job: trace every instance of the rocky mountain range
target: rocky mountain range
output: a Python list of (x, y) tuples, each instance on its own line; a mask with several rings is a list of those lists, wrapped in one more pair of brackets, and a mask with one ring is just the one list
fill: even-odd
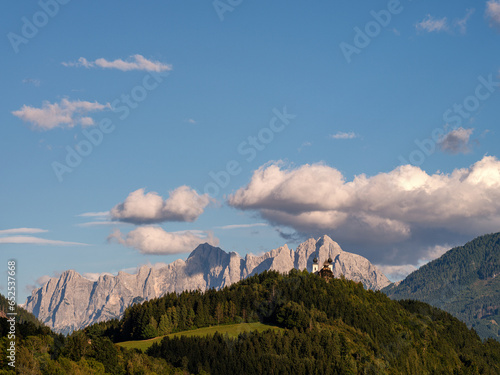
[(211, 288), (219, 289), (252, 275), (268, 270), (287, 272), (293, 268), (312, 270), (313, 259), (318, 258), (322, 263), (330, 257), (333, 261), (333, 272), (336, 277), (343, 275), (347, 278), (363, 284), (367, 289), (378, 290), (390, 285), (390, 281), (364, 257), (343, 251), (337, 243), (327, 236), (316, 239), (310, 239), (301, 244), (294, 251), (285, 245), (259, 256), (248, 254), (242, 259), (235, 251), (228, 253), (221, 249), (205, 243), (197, 247), (185, 261), (180, 259), (164, 266), (141, 266), (135, 275), (120, 271), (116, 276), (102, 274), (96, 282), (86, 279), (74, 270), (65, 271), (59, 278), (52, 278), (40, 288), (33, 291), (25, 304), (25, 308), (36, 316), (42, 322), (57, 332), (68, 333), (94, 323), (120, 317), (128, 306), (134, 303), (159, 297), (169, 292), (180, 292), (186, 290), (205, 290)]

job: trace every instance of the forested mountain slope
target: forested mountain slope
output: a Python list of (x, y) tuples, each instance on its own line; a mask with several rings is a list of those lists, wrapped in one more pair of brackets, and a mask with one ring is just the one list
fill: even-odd
[(423, 266), (411, 274), (398, 285), (392, 285), (382, 290), (390, 297), (396, 299), (416, 299), (440, 308), (455, 316), (477, 331), (482, 338), (492, 337), (500, 340), (500, 233), (483, 235), (462, 246), (451, 249), (439, 258)]

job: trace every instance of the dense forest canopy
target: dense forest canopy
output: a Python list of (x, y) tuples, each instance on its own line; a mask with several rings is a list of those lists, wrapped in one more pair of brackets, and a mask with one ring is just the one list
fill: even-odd
[[(204, 293), (195, 291), (172, 294), (129, 307), (122, 319), (96, 324), (65, 337), (28, 322), (19, 324), (18, 365), (33, 374), (64, 374), (71, 373), (94, 374), (169, 374), (177, 372), (208, 374), (234, 373), (251, 374), (271, 373), (278, 374), (394, 373), (421, 374), (437, 372), (445, 373), (500, 374), (500, 343), (494, 340), (482, 341), (476, 333), (450, 314), (421, 302), (392, 300), (380, 292), (366, 291), (362, 285), (342, 278), (327, 282), (318, 276), (304, 271), (293, 270), (286, 274), (266, 271), (218, 291), (210, 290)], [(282, 332), (271, 331), (243, 333), (236, 338), (216, 334), (204, 337), (165, 338), (158, 344), (153, 344), (146, 353), (122, 348), (114, 343), (126, 340), (147, 338), (199, 327), (251, 321), (259, 321), (285, 328)], [(1, 322), (2, 336), (0, 343), (3, 351), (8, 340), (3, 336), (7, 325)], [(10, 370), (3, 361), (0, 367), (3, 371)]]

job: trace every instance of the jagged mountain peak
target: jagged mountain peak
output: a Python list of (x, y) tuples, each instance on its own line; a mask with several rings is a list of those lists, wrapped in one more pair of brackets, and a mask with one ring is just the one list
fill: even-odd
[(205, 258), (213, 256), (219, 256), (222, 254), (227, 254), (225, 251), (218, 247), (213, 246), (208, 243), (204, 243), (199, 245), (190, 253), (190, 254), (187, 259), (189, 259), (193, 257)]
[(63, 272), (59, 278), (59, 279), (63, 279), (68, 281), (71, 280), (84, 278), (78, 272), (72, 269), (71, 269)]
[(322, 244), (334, 244), (339, 245), (334, 240), (327, 235), (322, 235), (324, 236), (319, 237), (316, 242)]

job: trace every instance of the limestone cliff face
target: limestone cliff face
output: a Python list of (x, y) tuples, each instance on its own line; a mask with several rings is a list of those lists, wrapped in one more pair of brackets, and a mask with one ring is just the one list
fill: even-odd
[(161, 296), (169, 292), (180, 292), (186, 290), (205, 290), (211, 288), (222, 288), (249, 276), (268, 270), (286, 272), (293, 268), (312, 270), (312, 261), (316, 256), (322, 263), (330, 257), (333, 261), (333, 272), (336, 277), (343, 275), (348, 279), (363, 283), (365, 288), (378, 290), (390, 284), (389, 280), (364, 257), (343, 251), (338, 244), (327, 236), (316, 239), (310, 239), (299, 245), (294, 252), (285, 245), (259, 256), (249, 254), (242, 258), (235, 252), (227, 253), (219, 248), (206, 244), (199, 245), (186, 260), (179, 260), (162, 267), (141, 267), (136, 274), (120, 272), (115, 276), (103, 275), (96, 281), (91, 281), (72, 270), (66, 271), (58, 278), (52, 278), (39, 289), (34, 290), (24, 306), (42, 321), (57, 332), (68, 333), (94, 323), (120, 317), (129, 305)]

